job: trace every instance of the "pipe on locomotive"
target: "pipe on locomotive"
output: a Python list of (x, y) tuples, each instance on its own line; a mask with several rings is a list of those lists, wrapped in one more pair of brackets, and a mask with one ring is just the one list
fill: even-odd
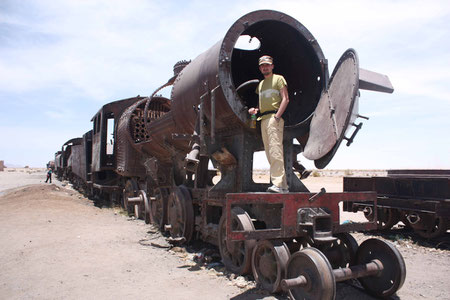
[[(175, 138), (172, 133), (192, 135), (199, 119), (201, 98), (203, 101), (202, 111), (208, 122), (213, 124), (215, 134), (230, 134), (238, 128), (248, 128), (248, 108), (256, 106), (259, 99), (255, 91), (259, 79), (263, 79), (258, 67), (258, 58), (265, 54), (274, 56), (275, 72), (283, 75), (288, 82), (290, 103), (284, 115), (286, 131), (295, 130), (294, 136), (300, 138), (308, 134), (310, 120), (328, 80), (328, 68), (322, 51), (315, 38), (301, 23), (289, 16), (280, 12), (268, 10), (252, 12), (238, 19), (225, 34), (224, 38), (184, 67), (174, 80), (171, 96), (171, 110), (159, 119), (145, 124), (153, 142), (143, 145), (144, 151), (162, 160), (167, 160), (167, 156), (163, 157), (160, 153), (167, 153), (167, 148), (171, 146), (179, 150), (184, 149), (185, 153), (190, 152), (189, 141)], [(235, 48), (238, 37), (247, 35), (260, 41), (259, 49), (249, 51)], [(238, 87), (242, 87), (242, 93), (238, 94)], [(215, 110), (215, 118), (210, 117)], [(213, 104), (210, 98), (214, 98)]]

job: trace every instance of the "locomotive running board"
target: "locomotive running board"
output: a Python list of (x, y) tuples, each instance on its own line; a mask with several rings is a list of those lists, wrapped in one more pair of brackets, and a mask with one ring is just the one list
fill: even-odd
[(95, 183), (93, 183), (93, 187), (104, 191), (116, 191), (121, 190), (119, 186), (115, 185), (103, 185)]

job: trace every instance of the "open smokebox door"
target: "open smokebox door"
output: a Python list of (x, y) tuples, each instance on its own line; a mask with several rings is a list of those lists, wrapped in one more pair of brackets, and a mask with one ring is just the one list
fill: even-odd
[[(358, 115), (359, 81), (359, 65), (357, 53), (352, 49), (348, 49), (341, 57), (332, 73), (327, 90), (322, 94), (311, 121), (309, 137), (303, 153), (304, 157), (314, 161), (317, 168), (321, 169), (327, 166), (335, 154), (345, 136), (347, 130), (351, 127)], [(354, 130), (359, 130), (359, 126)]]

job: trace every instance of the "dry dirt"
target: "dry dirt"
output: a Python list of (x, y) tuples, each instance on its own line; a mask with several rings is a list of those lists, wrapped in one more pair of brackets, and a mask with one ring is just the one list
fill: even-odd
[[(52, 184), (45, 184), (45, 170), (23, 169), (6, 169), (0, 175), (0, 299), (171, 299), (286, 299), (285, 295), (271, 295), (258, 289), (250, 277), (236, 277), (226, 272), (219, 262), (209, 264), (199, 263), (198, 254), (205, 252), (205, 245), (197, 244), (169, 249), (166, 239), (150, 226), (139, 220), (127, 217), (118, 208), (99, 208), (77, 192), (55, 180)], [(381, 236), (375, 233), (376, 237), (390, 240), (401, 252), (406, 262), (407, 276), (402, 289), (390, 299), (450, 299), (450, 253), (447, 235), (440, 243), (418, 241), (402, 229), (398, 229)], [(317, 191), (323, 186), (329, 191), (342, 191), (342, 177), (332, 177), (311, 177), (304, 181), (311, 191)], [(372, 299), (355, 282), (339, 283), (336, 300), (349, 299), (367, 300)], [(356, 233), (355, 238), (360, 242), (375, 235)], [(342, 219), (356, 217), (342, 214)]]

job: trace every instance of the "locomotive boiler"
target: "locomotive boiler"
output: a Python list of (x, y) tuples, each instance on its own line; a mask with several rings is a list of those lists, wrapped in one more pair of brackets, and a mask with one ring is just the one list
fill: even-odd
[[(77, 160), (89, 165), (78, 169), (80, 179), (93, 194), (104, 195), (115, 201), (120, 201), (128, 211), (156, 224), (174, 240), (187, 243), (194, 239), (201, 239), (218, 246), (224, 265), (231, 271), (241, 274), (252, 272), (255, 279), (262, 287), (272, 292), (286, 290), (293, 299), (335, 299), (336, 282), (358, 278), (369, 293), (379, 296), (387, 296), (396, 292), (403, 284), (406, 272), (403, 259), (396, 248), (381, 240), (370, 239), (358, 246), (350, 231), (376, 229), (377, 216), (363, 223), (341, 224), (339, 217), (339, 203), (370, 203), (377, 212), (377, 199), (375, 191), (360, 191), (312, 194), (296, 175), (303, 170), (296, 157), (300, 153), (314, 162), (317, 168), (324, 168), (332, 159), (343, 140), (351, 144), (362, 125), (355, 120), (365, 117), (358, 114), (359, 89), (392, 93), (393, 88), (387, 76), (359, 68), (358, 54), (352, 49), (345, 51), (329, 77), (327, 61), (316, 39), (300, 22), (281, 12), (262, 10), (249, 13), (236, 21), (220, 41), (191, 61), (181, 61), (174, 65), (174, 74), (148, 97), (139, 96), (110, 103), (102, 107), (92, 120), (94, 129), (80, 138), (80, 147), (72, 147), (71, 154), (78, 153)], [(290, 194), (266, 194), (268, 183), (258, 183), (253, 181), (254, 153), (264, 150), (259, 130), (249, 127), (248, 108), (256, 106), (258, 99), (254, 91), (261, 78), (257, 65), (258, 58), (266, 54), (275, 58), (275, 71), (287, 79), (290, 102), (285, 114), (284, 154), (286, 175)], [(236, 42), (243, 36), (260, 41), (258, 49), (248, 50), (236, 48)], [(157, 94), (161, 88), (172, 86), (170, 99)]]

